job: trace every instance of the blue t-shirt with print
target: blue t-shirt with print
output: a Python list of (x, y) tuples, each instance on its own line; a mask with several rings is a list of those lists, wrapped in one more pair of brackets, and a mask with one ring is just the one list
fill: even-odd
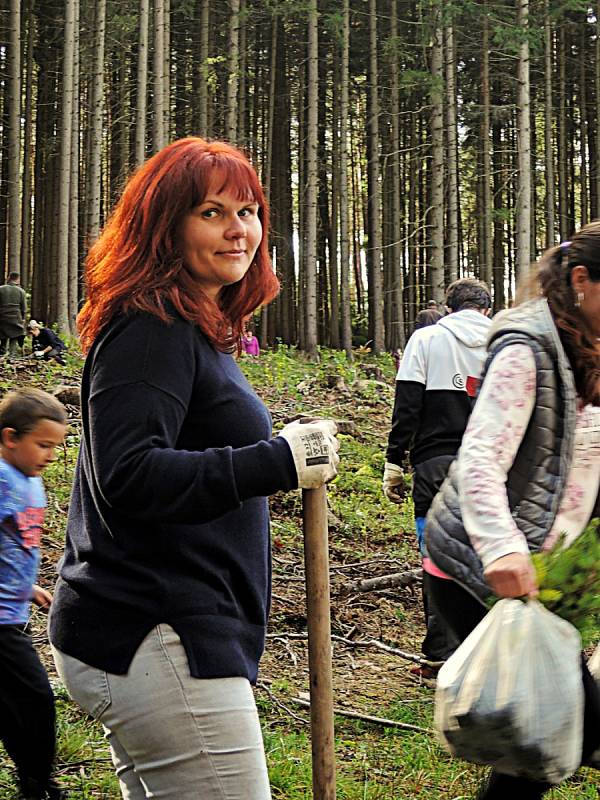
[(46, 504), (46, 500), (42, 482), (39, 477), (28, 477), (0, 457), (0, 625), (9, 624), (24, 624), (28, 621), (32, 588), (37, 579), (40, 557), (40, 539)]

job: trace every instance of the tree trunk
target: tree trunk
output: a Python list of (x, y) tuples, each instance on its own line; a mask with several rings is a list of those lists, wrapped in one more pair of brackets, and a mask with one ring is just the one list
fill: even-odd
[(72, 331), (69, 316), (69, 253), (70, 207), (71, 155), (74, 75), (74, 50), (75, 4), (74, 0), (65, 0), (65, 15), (62, 80), (62, 101), (60, 135), (59, 192), (57, 231), (58, 239), (56, 273), (57, 286), (56, 303), (56, 321), (60, 330), (66, 333)]
[(566, 39), (565, 22), (561, 21), (559, 29), (559, 40), (558, 67), (559, 77), (558, 140), (558, 188), (559, 210), (559, 233), (561, 241), (567, 240), (569, 234), (568, 213), (567, 146), (566, 127), (567, 123), (566, 118)]
[(104, 70), (105, 27), (106, 19), (106, 0), (96, 0), (96, 9), (93, 74), (91, 83), (92, 87), (90, 149), (89, 155), (88, 182), (89, 216), (86, 234), (88, 248), (98, 236), (100, 225), (102, 179), (101, 163), (103, 132)]
[(342, 0), (342, 30), (340, 76), (340, 97), (339, 134), (340, 138), (339, 151), (339, 190), (340, 194), (339, 203), (340, 227), (340, 300), (341, 322), (341, 344), (348, 359), (352, 359), (352, 340), (350, 294), (350, 251), (348, 177), (348, 142), (349, 88), (349, 61), (350, 23), (349, 0)]
[(434, 23), (433, 40), (431, 51), (431, 88), (430, 92), (431, 108), (431, 205), (428, 228), (429, 232), (430, 254), (429, 274), (431, 297), (441, 304), (444, 296), (444, 149), (443, 122), (443, 47), (442, 30), (440, 26), (441, 7), (434, 3), (432, 13), (437, 17)]
[(552, 84), (553, 54), (553, 37), (550, 17), (549, 0), (545, 0), (544, 9), (544, 78), (545, 94), (544, 117), (545, 166), (546, 186), (545, 207), (546, 217), (546, 248), (552, 247), (555, 242), (556, 235), (555, 228), (555, 182), (553, 140), (553, 107)]
[(154, 88), (153, 95), (154, 114), (153, 121), (153, 152), (157, 152), (163, 148), (166, 143), (165, 126), (165, 78), (164, 74), (165, 60), (164, 48), (165, 40), (165, 0), (154, 0), (154, 57), (153, 66), (154, 70), (153, 79)]
[(318, 192), (318, 30), (318, 18), (317, 0), (309, 0), (307, 13), (308, 21), (307, 94), (306, 155), (306, 190), (304, 232), (305, 240), (304, 265), (306, 290), (305, 303), (306, 312), (305, 319), (305, 349), (311, 358), (317, 358), (317, 285), (316, 276), (317, 242)]
[[(238, 92), (239, 70), (240, 0), (229, 0), (229, 27), (227, 81), (226, 104), (227, 109), (225, 130), (228, 141), (235, 143), (237, 138)], [(277, 16), (274, 14), (272, 24), (276, 32), (277, 26)], [(271, 80), (275, 80), (274, 74)]]
[(482, 109), (481, 128), (481, 153), (482, 177), (481, 198), (482, 202), (481, 215), (481, 232), (482, 236), (481, 247), (480, 277), (489, 285), (491, 284), (492, 272), (492, 215), (490, 142), (490, 84), (489, 61), (489, 29), (488, 0), (484, 0), (483, 5), (482, 77), (481, 92)]
[(80, 56), (80, 0), (74, 0), (75, 9), (74, 28), (73, 92), (73, 105), (71, 119), (71, 154), (70, 177), (69, 216), (68, 290), (69, 320), (71, 334), (76, 335), (76, 319), (79, 307), (79, 268), (80, 264), (79, 243), (79, 184), (80, 162)]
[(516, 279), (527, 276), (531, 260), (530, 242), (531, 238), (531, 148), (530, 115), (529, 56), (529, 42), (526, 35), (529, 28), (529, 0), (517, 0), (517, 24), (524, 34), (520, 43), (517, 78), (518, 85), (517, 106), (517, 117), (518, 183), (516, 210), (517, 240)]
[(201, 0), (201, 25), (200, 52), (199, 56), (200, 60), (201, 70), (199, 85), (199, 134), (204, 137), (210, 136), (210, 132), (208, 124), (208, 119), (209, 89), (208, 82), (209, 66), (208, 61), (210, 53), (209, 44), (210, 0)]
[(8, 245), (6, 263), (9, 271), (18, 271), (20, 264), (21, 230), (21, 189), (20, 185), (21, 165), (21, 6), (21, 0), (10, 0), (9, 17), (8, 80), (8, 200)]
[[(390, 167), (391, 173), (391, 223), (390, 227), (391, 239), (391, 279), (392, 305), (391, 328), (388, 332), (388, 347), (393, 353), (398, 348), (404, 348), (405, 342), (403, 295), (404, 291), (402, 254), (403, 214), (401, 195), (401, 169), (400, 154), (401, 150), (400, 127), (400, 92), (399, 57), (395, 48), (390, 48), (390, 68), (391, 88), (390, 105), (391, 127), (391, 144), (392, 154)], [(398, 41), (398, 15), (397, 0), (390, 0), (390, 34), (392, 42)]]
[[(457, 121), (456, 94), (456, 64), (454, 27), (452, 24), (445, 27), (447, 120), (448, 120), (447, 140), (448, 212), (447, 250), (448, 256), (447, 262), (448, 280), (452, 282), (458, 278), (459, 270), (459, 193), (458, 170)], [(488, 152), (488, 170), (489, 168), (489, 150)]]
[(32, 270), (31, 255), (32, 257), (31, 243), (32, 211), (31, 207), (32, 189), (32, 143), (33, 121), (33, 107), (32, 96), (33, 92), (34, 66), (35, 19), (33, 12), (33, 0), (28, 0), (26, 9), (27, 31), (27, 41), (26, 64), (24, 124), (23, 181), (22, 215), (21, 260), (20, 268), (22, 285), (26, 288), (30, 288)]
[(379, 107), (377, 0), (369, 0), (369, 63), (367, 97), (368, 105), (367, 133), (368, 141), (368, 184), (369, 188), (368, 205), (369, 233), (368, 251), (369, 255), (369, 312), (370, 336), (374, 353), (382, 353), (385, 348), (385, 337), (383, 313), (382, 235), (381, 218), (380, 156)]
[(140, 0), (139, 11), (139, 23), (137, 65), (137, 84), (135, 134), (135, 163), (138, 167), (144, 162), (146, 153), (146, 120), (147, 98), (148, 66), (149, 26), (149, 0)]

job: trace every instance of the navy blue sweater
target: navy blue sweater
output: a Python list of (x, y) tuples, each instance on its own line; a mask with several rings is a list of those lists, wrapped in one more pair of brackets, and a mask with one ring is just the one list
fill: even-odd
[(243, 676), (254, 682), (263, 648), (270, 596), (270, 558), (268, 494), (297, 487), (297, 479), (291, 452), (285, 439), (271, 439), (271, 416), (244, 378), (232, 356), (216, 351), (198, 328), (175, 315), (170, 326), (151, 315), (140, 314), (117, 318), (98, 338), (87, 357), (82, 382), (82, 413), (84, 429), (68, 516), (66, 544), (50, 618), (50, 640), (59, 650), (101, 670), (124, 675), (143, 638), (160, 622), (173, 626), (186, 649), (192, 675), (199, 678)]

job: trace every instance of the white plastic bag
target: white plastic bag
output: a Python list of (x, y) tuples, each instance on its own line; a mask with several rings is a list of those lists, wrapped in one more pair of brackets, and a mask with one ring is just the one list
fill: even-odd
[(576, 770), (581, 761), (584, 697), (581, 672), (581, 643), (579, 634), (573, 626), (548, 611), (539, 602), (505, 599), (498, 602), (439, 671), (435, 702), (435, 726), (442, 740), (454, 755), (475, 763), (491, 765), (504, 773), (526, 777), (532, 780), (558, 783)]

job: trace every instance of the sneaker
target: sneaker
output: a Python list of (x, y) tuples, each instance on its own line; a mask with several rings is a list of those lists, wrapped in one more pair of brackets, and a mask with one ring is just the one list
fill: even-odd
[(66, 800), (67, 796), (67, 791), (63, 789), (51, 778), (44, 786), (38, 780), (31, 778), (25, 778), (21, 780), (21, 794), (22, 800)]

